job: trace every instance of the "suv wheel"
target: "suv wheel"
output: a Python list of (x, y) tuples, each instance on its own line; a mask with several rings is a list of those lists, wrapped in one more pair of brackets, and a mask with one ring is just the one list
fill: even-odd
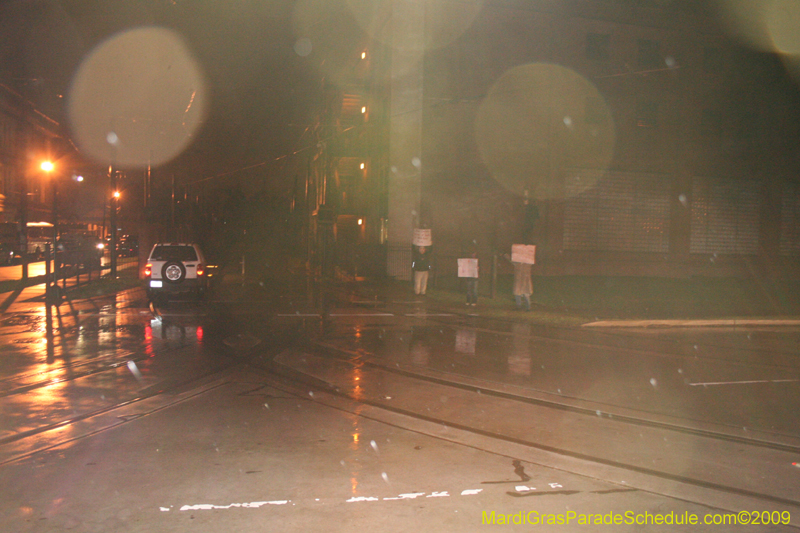
[(177, 261), (169, 261), (162, 267), (162, 279), (170, 283), (179, 283), (186, 277), (186, 270), (183, 264)]

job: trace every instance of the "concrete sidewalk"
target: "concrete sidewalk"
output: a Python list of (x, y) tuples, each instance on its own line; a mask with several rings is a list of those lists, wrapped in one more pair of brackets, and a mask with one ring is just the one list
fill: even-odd
[[(90, 277), (85, 271), (78, 276), (72, 276), (66, 279), (66, 293), (63, 289), (63, 281), (59, 279), (59, 284), (63, 297), (59, 305), (65, 305), (88, 299), (85, 295), (83, 288), (94, 287), (98, 289), (98, 296), (108, 296), (115, 293), (128, 291), (139, 282), (135, 280), (138, 273), (138, 265), (135, 261), (131, 263), (121, 263), (117, 274), (117, 280), (121, 280), (118, 288), (108, 285), (112, 282), (106, 273), (102, 278), (100, 272), (94, 272)], [(28, 285), (0, 294), (0, 314), (11, 313), (28, 313), (43, 309), (45, 302), (46, 284), (42, 276), (28, 279)]]
[[(729, 316), (710, 316), (686, 318), (672, 317), (643, 318), (639, 316), (622, 316), (615, 318), (601, 318), (603, 310), (597, 312), (560, 308), (533, 303), (531, 311), (516, 310), (511, 295), (499, 294), (492, 298), (481, 296), (477, 307), (465, 306), (465, 295), (459, 292), (433, 288), (429, 288), (426, 295), (414, 295), (411, 283), (393, 280), (388, 280), (381, 282), (370, 281), (348, 282), (326, 282), (320, 290), (329, 295), (320, 305), (324, 307), (334, 305), (338, 307), (351, 306), (376, 309), (399, 304), (423, 307), (429, 313), (445, 313), (467, 316), (475, 316), (514, 323), (521, 323), (550, 326), (600, 328), (674, 328), (796, 327), (800, 326), (800, 316), (747, 316), (735, 312)], [(29, 312), (43, 305), (45, 284), (41, 283), (13, 291), (0, 294), (0, 313)], [(248, 300), (250, 296), (246, 286), (232, 283), (231, 287), (238, 290), (222, 292), (231, 298)], [(120, 272), (123, 276), (136, 269), (123, 268)], [(319, 309), (323, 314), (326, 309)]]
[(713, 316), (698, 318), (656, 318), (624, 317), (613, 319), (599, 319), (595, 317), (601, 314), (546, 306), (533, 303), (531, 311), (516, 310), (511, 295), (498, 295), (494, 298), (481, 297), (476, 307), (465, 306), (464, 295), (456, 292), (430, 288), (425, 295), (414, 295), (411, 283), (390, 281), (385, 284), (369, 283), (341, 283), (334, 286), (333, 290), (341, 304), (369, 307), (378, 307), (398, 303), (423, 305), (429, 312), (436, 312), (488, 318), (512, 322), (569, 327), (607, 328), (720, 327), (800, 327), (800, 316), (750, 317), (734, 315), (728, 316)]

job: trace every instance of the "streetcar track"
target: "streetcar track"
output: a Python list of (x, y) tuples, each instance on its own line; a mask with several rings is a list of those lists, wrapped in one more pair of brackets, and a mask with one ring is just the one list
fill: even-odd
[[(35, 371), (24, 374), (19, 374), (0, 380), (0, 385), (22, 380), (31, 377), (62, 372), (68, 372), (81, 367), (100, 365), (99, 367), (74, 373), (62, 378), (49, 378), (3, 391), (0, 391), (0, 399), (48, 386), (61, 385), (78, 379), (108, 371), (115, 370), (131, 361), (136, 363), (150, 359), (152, 356), (146, 354), (134, 357), (134, 352), (128, 351), (122, 354), (115, 354), (74, 363), (70, 363), (54, 368), (49, 368), (43, 371)], [(103, 360), (114, 359), (115, 361), (104, 364)]]
[[(189, 384), (204, 380), (211, 376), (228, 371), (231, 365), (227, 365), (222, 367), (174, 384), (165, 388), (159, 387), (151, 393), (145, 394), (86, 413), (80, 414), (72, 417), (8, 436), (0, 439), (0, 445), (7, 444), (54, 429), (65, 427), (71, 424), (130, 405), (137, 403), (162, 394), (168, 394), (176, 390), (187, 387)], [(127, 360), (114, 365), (108, 365), (101, 371), (114, 370), (120, 366), (127, 364)], [(42, 383), (42, 386), (55, 385), (62, 385), (66, 380), (55, 383), (49, 381)], [(144, 357), (136, 360), (146, 359), (150, 357)]]
[[(4, 398), (10, 396), (27, 392), (43, 387), (61, 385), (75, 380), (113, 370), (125, 365), (132, 361), (134, 363), (146, 360), (151, 357), (144, 355), (136, 358), (130, 358), (101, 366), (101, 367), (76, 373), (64, 378), (57, 378), (44, 380), (5, 391), (0, 392), (0, 398)], [(48, 370), (48, 372), (55, 372), (64, 368)], [(92, 364), (92, 361), (88, 361), (84, 364)]]
[[(648, 468), (512, 436), (408, 410), (376, 400), (358, 398), (323, 381), (304, 374), (297, 370), (272, 363), (267, 367), (282, 378), (299, 385), (314, 386), (332, 395), (427, 422), (444, 425), (485, 437), (530, 447), (540, 450), (659, 478), (786, 505), (799, 506), (799, 501)], [(599, 413), (592, 409), (524, 396), (451, 381), (433, 376), (420, 375), (410, 371), (386, 366), (365, 359), (363, 354), (355, 354), (338, 347), (306, 339), (336, 359), (352, 363), (352, 355), (360, 357), (359, 363), (381, 371), (493, 397), (576, 413), (597, 418)], [(160, 389), (131, 399), (0, 439), (0, 446), (63, 427), (162, 395), (228, 370), (227, 366), (174, 385), (166, 389)], [(613, 414), (613, 421), (666, 430), (741, 444), (793, 453), (800, 452), (800, 446), (775, 443), (629, 416)], [(68, 442), (89, 437), (122, 424), (162, 410), (230, 383), (226, 381), (158, 407), (147, 413), (129, 417), (118, 417), (118, 423), (106, 425), (89, 432), (0, 462), (4, 465), (62, 445)], [(635, 348), (615, 347), (536, 335), (525, 335), (532, 339), (543, 339), (554, 342), (570, 342), (580, 345), (632, 351), (636, 353), (650, 353), (665, 357), (686, 358), (690, 355), (652, 352)], [(60, 385), (69, 380), (65, 379), (60, 381), (46, 380), (1, 393), (0, 398), (50, 385)], [(116, 369), (127, 363), (127, 359), (70, 376), (70, 380)], [(514, 333), (472, 327), (471, 329), (509, 336)], [(272, 350), (279, 351), (291, 342), (278, 342), (271, 345)], [(459, 324), (448, 323), (442, 320), (430, 320), (451, 328)], [(167, 317), (161, 317), (159, 310), (151, 308), (155, 317), (164, 319), (167, 324)], [(731, 362), (730, 358), (708, 357), (709, 360)], [(91, 360), (83, 362), (80, 366), (97, 363)], [(607, 418), (612, 419), (611, 413), (603, 413)], [(133, 359), (138, 362), (148, 357)], [(283, 389), (291, 394), (299, 393)]]
[[(0, 378), (0, 385), (38, 376), (55, 373), (63, 370), (66, 371), (94, 364), (101, 363), (109, 359), (117, 359), (132, 356), (134, 352), (128, 352), (120, 355), (115, 354), (74, 362), (66, 363), (61, 366), (47, 369), (42, 371), (33, 371), (25, 373), (15, 374), (5, 378)], [(0, 393), (1, 398), (3, 393)]]
[[(0, 384), (6, 384), (32, 377), (70, 371), (88, 366), (95, 367), (72, 373), (67, 377), (45, 379), (0, 392), (0, 399), (19, 394), (27, 393), (40, 388), (63, 385), (76, 380), (110, 371), (114, 371), (132, 362), (136, 363), (150, 359), (151, 355), (134, 356), (134, 352), (128, 350), (120, 354), (112, 354), (101, 357), (63, 365), (56, 368), (16, 375), (0, 380)], [(221, 367), (173, 384), (166, 387), (154, 387), (152, 392), (138, 395), (132, 398), (37, 427), (0, 438), (0, 446), (17, 442), (50, 431), (64, 428), (89, 419), (163, 395), (168, 394), (227, 371), (231, 368), (231, 363)], [(119, 425), (118, 423), (104, 426), (81, 436), (63, 441), (0, 461), (1, 466), (81, 438), (85, 438)], [(150, 412), (131, 417), (119, 417), (122, 424), (182, 402), (188, 398), (183, 398), (158, 407)], [(188, 396), (190, 398), (226, 384), (222, 383)], [(68, 330), (73, 331), (78, 329), (81, 324), (77, 323)], [(158, 312), (153, 312), (155, 318), (161, 318)], [(178, 350), (186, 347), (181, 345)]]
[[(708, 430), (690, 428), (689, 427), (611, 413), (611, 409), (631, 409), (619, 405), (560, 394), (559, 396), (576, 402), (591, 403), (602, 407), (603, 411), (593, 408), (584, 408), (511, 394), (509, 399), (541, 404), (567, 411), (572, 411), (591, 416), (598, 416), (636, 423), (643, 426), (661, 427), (687, 433), (694, 432), (705, 437)], [(392, 372), (425, 379), (430, 381), (484, 393), (492, 390), (483, 386), (463, 384), (453, 380), (424, 375), (414, 371), (385, 366), (379, 363), (365, 360), (366, 364)], [(643, 355), (652, 355), (662, 358), (672, 358), (685, 359), (691, 356), (643, 350), (635, 348), (611, 347), (604, 344), (595, 344), (564, 339), (563, 342), (588, 347), (610, 350), (621, 350)], [(734, 362), (746, 369), (758, 369), (762, 368), (799, 370), (795, 367), (788, 367), (781, 365), (773, 365), (721, 358), (703, 356), (704, 360), (729, 363)], [(355, 357), (375, 356), (371, 352), (363, 353), (333, 344), (319, 343), (317, 345)], [(738, 437), (721, 432), (712, 432), (707, 435), (721, 435), (732, 439), (741, 438), (746, 442), (763, 443), (764, 446), (792, 446), (744, 437)], [(556, 343), (563, 341), (560, 339), (528, 334), (521, 337), (532, 340), (539, 339)], [(467, 328), (505, 336), (516, 335), (511, 332), (501, 332), (472, 326)], [(674, 417), (672, 415), (641, 409), (637, 409), (641, 413), (658, 417)], [(429, 326), (434, 329), (442, 327), (454, 330), (454, 324), (440, 323), (438, 326)], [(780, 437), (797, 439), (796, 436), (783, 433), (773, 433)], [(430, 370), (438, 373), (457, 376), (462, 375), (439, 370)], [(707, 421), (685, 418), (685, 420), (701, 424), (707, 423)], [(535, 392), (548, 395), (553, 394), (545, 390), (531, 389)], [(389, 329), (384, 325), (374, 325), (371, 329)], [(796, 452), (800, 451), (800, 446), (792, 447), (788, 451)], [(393, 329), (402, 329), (407, 326), (398, 325)], [(496, 391), (496, 395), (509, 394)], [(469, 379), (481, 379), (466, 376)], [(732, 428), (739, 427), (727, 424)]]
[[(206, 379), (211, 376), (222, 373), (229, 369), (226, 367), (174, 385), (166, 389), (162, 389), (99, 409), (46, 425), (5, 437), (0, 439), (0, 445), (5, 445), (57, 429), (64, 428), (82, 421), (111, 412), (118, 409), (139, 403), (157, 396), (164, 395), (187, 386), (192, 383)], [(224, 386), (231, 382), (226, 381), (214, 385), (194, 393), (159, 406), (146, 413), (141, 413), (137, 416), (125, 417), (117, 417), (118, 423), (114, 424), (109, 424), (79, 436), (56, 442), (44, 447), (0, 461), (0, 466), (21, 460), (76, 440), (87, 438), (107, 430), (168, 408), (186, 401), (195, 397)]]
[[(688, 348), (689, 344), (676, 340), (659, 341), (669, 344), (671, 349), (667, 353), (635, 347), (613, 345), (583, 341), (577, 341), (564, 337), (535, 334), (522, 335), (532, 339), (540, 339), (575, 344), (581, 346), (599, 347), (636, 352), (664, 357), (690, 357), (694, 354), (686, 353), (676, 353), (680, 347)], [(517, 335), (516, 333), (488, 328), (480, 328), (466, 322), (471, 318), (480, 318), (487, 321), (499, 321), (506, 324), (512, 324), (516, 322), (490, 317), (470, 317), (462, 314), (454, 313), (460, 320), (457, 325), (480, 332), (490, 333), (505, 336)], [(646, 339), (640, 336), (633, 335), (627, 332), (623, 333), (616, 331), (612, 333), (601, 331), (591, 331), (596, 336), (601, 336), (610, 340), (623, 339), (641, 342)], [(800, 356), (797, 352), (769, 350), (762, 348), (746, 348), (750, 352), (756, 354), (765, 354), (770, 355), (777, 353), (800, 361)], [(739, 359), (703, 355), (704, 359), (726, 362), (743, 362)], [(721, 349), (732, 349), (732, 346), (704, 341), (701, 346)], [(760, 363), (761, 366), (769, 367), (797, 369), (797, 366), (783, 365), (772, 365)], [(565, 328), (557, 326), (545, 326), (550, 329), (569, 331), (576, 328)], [(431, 320), (452, 327), (454, 323), (440, 320)], [(692, 343), (693, 347), (700, 343)], [(535, 323), (530, 326), (537, 327)]]
[[(662, 358), (683, 359), (698, 357), (698, 354), (686, 353), (666, 352), (627, 346), (620, 346), (601, 343), (594, 343), (583, 340), (575, 340), (564, 337), (542, 335), (533, 333), (523, 334), (510, 331), (504, 331), (467, 324), (463, 319), (457, 322), (449, 322), (439, 319), (431, 319), (436, 325), (430, 325), (431, 328), (441, 327), (467, 329), (482, 333), (486, 333), (504, 337), (519, 337), (531, 340), (538, 340), (557, 343), (569, 344), (577, 346), (619, 351)], [(773, 364), (749, 361), (739, 359), (702, 354), (702, 360), (738, 364), (745, 367), (798, 370), (798, 365), (782, 364)], [(770, 354), (775, 353), (762, 349), (748, 349), (752, 354)], [(796, 354), (780, 350), (781, 355), (795, 358), (800, 364), (800, 357)], [(703, 343), (703, 347), (722, 348), (729, 348), (731, 346)], [(602, 332), (592, 332), (604, 336), (612, 340), (623, 335), (613, 335)], [(637, 337), (628, 335), (623, 336), (627, 339), (642, 340)], [(374, 328), (386, 328), (386, 325), (375, 325)], [(676, 342), (671, 342), (674, 350)], [(480, 317), (489, 320), (496, 320), (486, 317)], [(406, 326), (398, 326), (402, 328)]]
[[(572, 344), (577, 346), (628, 352), (632, 354), (654, 356), (664, 359), (678, 359), (685, 360), (693, 357), (688, 354), (667, 353), (631, 347), (619, 347), (565, 339), (555, 338), (533, 334), (519, 334), (511, 332), (500, 331), (472, 326), (464, 326), (465, 328), (480, 332), (493, 334), (506, 337), (519, 336), (531, 340), (543, 340), (547, 342)], [(702, 357), (703, 361), (722, 362), (737, 365), (745, 369), (761, 369), (790, 370), (797, 373), (799, 369), (795, 366), (764, 363), (704, 355)], [(452, 330), (462, 324), (456, 323), (439, 322), (438, 326), (429, 326), (433, 329), (444, 327)], [(329, 343), (328, 347), (355, 356), (363, 355)], [(370, 329), (390, 329), (383, 325), (372, 325)], [(658, 416), (664, 416), (656, 412), (642, 411), (646, 413)], [(601, 405), (610, 405), (610, 407), (619, 407), (612, 404), (605, 404), (601, 402), (595, 402)], [(570, 398), (577, 401), (588, 401), (577, 397)], [(407, 326), (398, 325), (393, 329), (402, 329)], [(796, 375), (800, 378), (799, 374), (792, 374), (792, 380)], [(760, 350), (750, 350), (755, 354)], [(773, 379), (785, 379), (785, 377)], [(596, 410), (591, 411), (596, 414)]]
[(679, 433), (774, 450), (793, 453), (800, 453), (800, 446), (780, 443), (739, 436), (701, 428), (695, 428), (622, 414), (600, 411), (594, 409), (537, 398), (532, 398), (515, 394), (418, 373), (395, 367), (386, 366), (364, 358), (362, 354), (357, 354), (335, 346), (317, 342), (316, 346), (324, 350), (338, 360), (353, 364), (352, 357), (360, 357), (359, 363), (379, 370), (415, 379), (507, 400), (598, 418), (605, 418), (611, 421), (625, 423), (637, 426), (666, 430)]
[[(362, 396), (357, 397), (322, 380), (287, 366), (273, 363), (268, 369), (271, 373), (300, 386), (313, 387), (330, 395), (398, 414), (414, 419), (459, 430), (491, 439), (531, 448), (542, 451), (660, 479), (760, 500), (782, 505), (800, 506), (800, 501), (755, 491), (659, 470), (628, 463), (513, 436), (489, 430), (431, 415), (421, 413)], [(441, 435), (430, 434), (391, 422), (357, 411), (356, 415), (406, 430), (420, 432), (440, 439), (449, 440)], [(288, 390), (272, 383), (271, 386), (288, 393), (301, 396), (297, 390)], [(316, 400), (332, 408), (347, 412), (351, 412), (344, 408), (326, 403), (315, 396)], [(480, 447), (473, 444), (466, 445), (491, 453), (497, 453), (486, 447)], [(480, 389), (481, 394), (485, 394), (489, 391)], [(412, 377), (425, 379), (425, 377), (413, 375)], [(702, 435), (714, 438), (719, 435)], [(795, 452), (799, 449), (793, 447), (791, 451)], [(453, 384), (445, 382), (448, 386)]]
[[(603, 410), (578, 406), (539, 398), (531, 398), (524, 396), (428, 375), (395, 367), (390, 367), (366, 358), (372, 354), (354, 351), (331, 344), (316, 341), (315, 346), (346, 355), (330, 354), (338, 359), (352, 363), (352, 357), (358, 357), (360, 362), (368, 366), (399, 375), (505, 399), (593, 417), (598, 417), (638, 426), (667, 430), (683, 434), (697, 436), (791, 453), (800, 453), (800, 445), (787, 444), (717, 431), (611, 412), (610, 409), (619, 409), (620, 406), (598, 402), (593, 403), (603, 406)], [(686, 359), (692, 355), (648, 350), (634, 347), (621, 347), (533, 334), (522, 334), (527, 339), (539, 339), (550, 342), (562, 342), (580, 346), (611, 350), (620, 350), (636, 354), (653, 355), (662, 358)], [(736, 363), (745, 368), (772, 368), (797, 370), (796, 366), (757, 363), (728, 358), (703, 355), (704, 360), (729, 363)], [(494, 330), (465, 324), (461, 321), (454, 323), (439, 319), (430, 321), (438, 324), (430, 328), (446, 327), (451, 330), (461, 326), (478, 331), (507, 337), (517, 335), (512, 332)], [(642, 414), (660, 417), (671, 416), (660, 413), (642, 410)], [(775, 437), (790, 438), (796, 440), (795, 436), (776, 432)], [(570, 400), (587, 403), (592, 401), (576, 397), (566, 397)], [(371, 329), (387, 329), (386, 325), (374, 324)], [(703, 424), (707, 422), (687, 418), (686, 421)], [(397, 325), (393, 329), (401, 329), (407, 326)], [(677, 343), (673, 341), (671, 345), (676, 348)], [(755, 353), (764, 350), (749, 350)], [(607, 337), (614, 338), (609, 334), (603, 334)], [(738, 426), (728, 426), (733, 429)]]

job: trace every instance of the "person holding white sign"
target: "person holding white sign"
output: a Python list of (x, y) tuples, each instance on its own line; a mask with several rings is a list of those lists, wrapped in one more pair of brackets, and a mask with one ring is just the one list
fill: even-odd
[(465, 279), (466, 285), (466, 306), (476, 306), (478, 298), (478, 265), (477, 252), (472, 252), (469, 258), (462, 258), (458, 259), (458, 276)]
[(535, 263), (535, 255), (536, 247), (533, 245), (514, 244), (512, 248), (511, 261), (514, 267), (514, 281), (513, 292), (517, 309), (522, 309), (522, 303), (524, 300), (526, 310), (531, 310), (530, 299), (532, 292), (531, 265)]
[(513, 292), (517, 309), (522, 309), (522, 303), (524, 299), (527, 312), (531, 310), (530, 298), (532, 294), (531, 264), (525, 263), (514, 262), (514, 281)]
[(414, 274), (414, 289), (416, 295), (425, 295), (427, 286), (428, 276), (431, 266), (426, 246), (420, 246), (412, 262), (412, 270)]

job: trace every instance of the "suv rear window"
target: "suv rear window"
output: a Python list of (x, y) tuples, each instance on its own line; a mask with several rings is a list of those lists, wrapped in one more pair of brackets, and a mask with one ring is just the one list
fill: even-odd
[(190, 246), (162, 245), (157, 245), (153, 250), (150, 259), (154, 261), (194, 261), (198, 260), (197, 254), (195, 252), (194, 247)]

